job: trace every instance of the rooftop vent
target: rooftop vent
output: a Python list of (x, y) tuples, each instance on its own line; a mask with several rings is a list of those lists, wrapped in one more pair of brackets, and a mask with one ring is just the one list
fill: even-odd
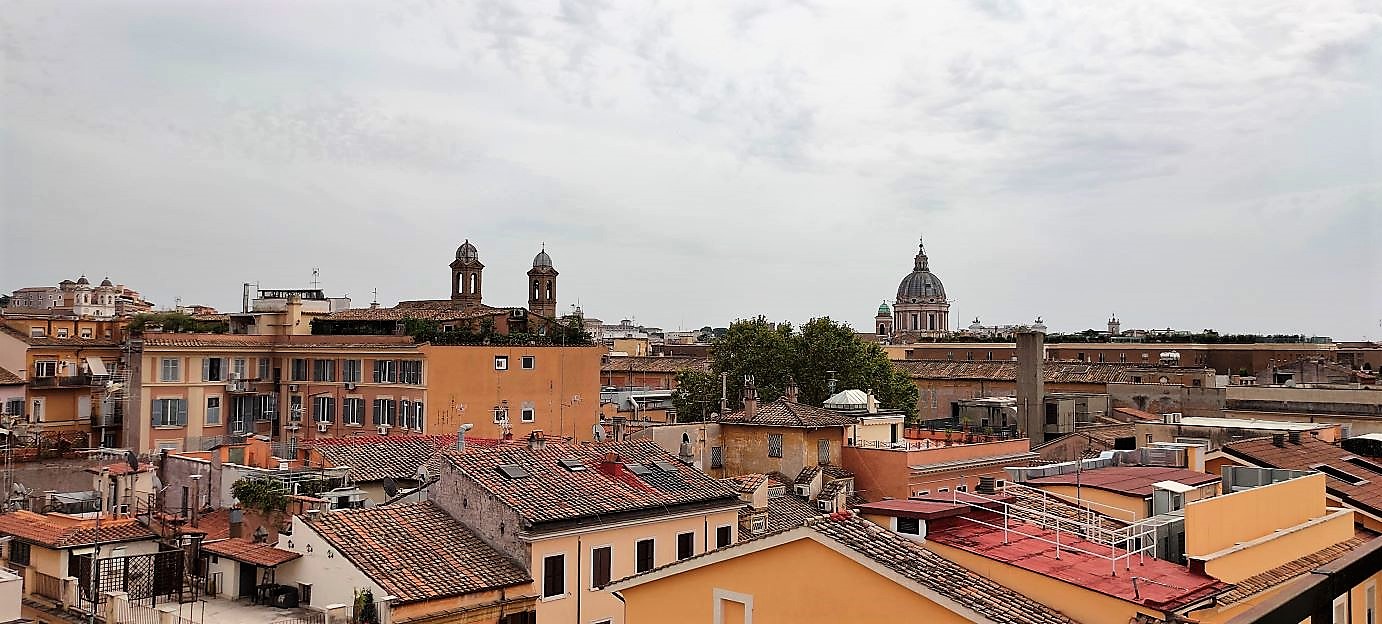
[(585, 471), (587, 468), (579, 459), (573, 458), (564, 458), (558, 460), (559, 465), (571, 472)]
[(523, 467), (516, 464), (500, 464), (495, 467), (502, 475), (509, 479), (516, 479), (529, 476), (529, 473)]

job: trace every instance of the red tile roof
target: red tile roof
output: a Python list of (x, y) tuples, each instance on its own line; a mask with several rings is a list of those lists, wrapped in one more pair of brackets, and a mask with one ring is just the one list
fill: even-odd
[(485, 305), (465, 305), (449, 300), (429, 300), (403, 301), (392, 307), (353, 308), (333, 313), (322, 319), (328, 321), (395, 321), (409, 319), (440, 321), (455, 321), (480, 318), (508, 313), (511, 308), (497, 308)]
[(0, 366), (0, 385), (21, 385), (26, 383), (25, 381), (15, 374), (8, 370)]
[(39, 337), (32, 337), (25, 333), (0, 322), (0, 333), (5, 333), (32, 346), (65, 346), (90, 348), (91, 347), (103, 347), (116, 348), (120, 346), (119, 342), (113, 339), (95, 338), (82, 338), (74, 337), (60, 338), (51, 336)]
[(1235, 583), (1235, 588), (1217, 598), (1218, 604), (1227, 605), (1239, 602), (1260, 593), (1284, 584), (1323, 565), (1350, 553), (1355, 549), (1377, 538), (1377, 534), (1367, 531), (1359, 531), (1353, 538), (1299, 558)]
[(244, 538), (232, 538), (203, 544), (201, 550), (237, 561), (263, 567), (274, 567), (301, 557), (300, 553), (284, 550), (265, 543), (257, 543)]
[[(670, 508), (690, 506), (719, 506), (736, 507), (741, 504), (736, 489), (685, 464), (650, 441), (632, 441), (589, 444), (570, 444), (548, 441), (543, 449), (533, 451), (524, 443), (508, 443), (489, 448), (467, 450), (463, 455), (449, 451), (445, 457), (449, 463), (516, 512), (526, 526), (576, 520), (604, 521), (616, 514), (635, 512), (664, 512)], [(500, 472), (499, 465), (516, 465), (527, 475), (510, 478)], [(573, 460), (586, 469), (574, 471), (560, 465), (563, 459)], [(653, 462), (659, 462), (672, 470), (667, 472)], [(606, 463), (606, 453), (616, 461)], [(635, 470), (647, 472), (640, 476)]]
[(295, 335), (289, 336), (195, 333), (145, 333), (142, 337), (144, 347), (193, 348), (269, 348), (292, 349), (336, 348), (382, 349), (411, 349), (417, 346), (411, 337), (403, 336), (381, 336), (359, 335), (345, 336), (323, 335)]
[(363, 572), (403, 603), (435, 599), (530, 583), (532, 579), (523, 568), (487, 544), (461, 523), (430, 502), (381, 506), (362, 509), (325, 512), (304, 522), (320, 534)]
[[(1057, 560), (1054, 545), (1048, 541), (1058, 539), (1054, 532), (1033, 524), (1010, 519), (1005, 533), (1003, 519), (999, 514), (986, 511), (975, 511), (964, 515), (927, 522), (927, 540), (1060, 580), (1073, 585), (1155, 609), (1167, 611), (1178, 609), (1227, 590), (1230, 586), (1211, 577), (1191, 572), (1187, 567), (1150, 557), (1134, 562), (1134, 570), (1113, 575), (1113, 563), (1108, 559), (1087, 553), (1123, 552), (1064, 533), (1058, 536), (1062, 545), (1087, 551), (1083, 552), (1063, 548)], [(979, 524), (969, 519), (979, 520), (989, 524)], [(1141, 581), (1134, 587), (1134, 576)]]
[(1242, 459), (1257, 465), (1274, 468), (1317, 472), (1317, 466), (1326, 465), (1336, 470), (1358, 477), (1362, 482), (1352, 484), (1326, 472), (1326, 488), (1329, 493), (1349, 504), (1374, 515), (1382, 515), (1382, 470), (1372, 470), (1367, 464), (1382, 464), (1382, 458), (1367, 458), (1310, 436), (1302, 436), (1299, 444), (1286, 441), (1281, 448), (1274, 445), (1271, 437), (1250, 439), (1223, 445), (1222, 450), (1227, 455)]
[[(104, 467), (110, 475), (117, 476), (128, 475), (136, 472), (141, 473), (145, 473), (153, 470), (153, 464), (149, 463), (140, 463), (137, 471), (131, 469), (128, 463), (121, 462), (117, 462)], [(100, 474), (102, 467), (91, 467), (84, 469), (87, 473)]]
[(723, 424), (757, 426), (805, 428), (840, 427), (857, 424), (859, 419), (835, 411), (789, 401), (783, 397), (769, 403), (758, 406), (754, 415), (750, 416), (745, 410), (732, 411), (721, 416), (717, 422)]
[(1052, 485), (1074, 485), (1078, 483), (1082, 486), (1133, 496), (1151, 497), (1154, 489), (1153, 484), (1163, 481), (1173, 481), (1192, 486), (1198, 486), (1219, 482), (1222, 478), (1210, 474), (1179, 468), (1152, 466), (1111, 466), (1082, 470), (1082, 474), (1070, 473), (1037, 478), (1028, 480), (1026, 484), (1031, 486)]
[[(1016, 377), (1016, 361), (962, 361), (940, 360), (893, 360), (894, 367), (917, 379), (967, 379), (1005, 381), (1014, 381)], [(1083, 383), (1101, 385), (1130, 379), (1129, 371), (1136, 367), (1130, 364), (1110, 363), (1093, 363), (1046, 361), (1043, 366), (1045, 383)]]
[[(409, 436), (392, 435), (388, 436), (360, 436), (336, 438), (319, 438), (303, 444), (325, 458), (329, 466), (336, 467), (349, 466), (351, 479), (355, 481), (374, 481), (388, 478), (414, 480), (421, 467), (427, 464), (428, 460), (442, 450), (456, 447), (458, 434), (452, 433)], [(491, 447), (498, 443), (497, 439), (467, 436), (466, 441), (467, 448)]]
[(88, 520), (57, 514), (39, 514), (22, 510), (15, 512), (0, 514), (0, 534), (13, 536), (22, 540), (55, 549), (71, 548), (99, 543), (113, 543), (156, 539), (157, 535), (146, 526), (132, 519), (101, 519), (98, 530), (94, 519)]
[(619, 373), (623, 372), (642, 373), (675, 373), (685, 370), (706, 371), (710, 369), (711, 360), (707, 357), (683, 356), (613, 356), (605, 359), (601, 368), (603, 373)]

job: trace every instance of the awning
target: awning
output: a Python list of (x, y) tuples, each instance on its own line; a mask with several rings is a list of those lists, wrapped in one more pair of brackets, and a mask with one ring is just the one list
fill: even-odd
[(108, 376), (109, 374), (100, 357), (88, 356), (85, 358), (89, 368), (90, 374), (96, 376)]

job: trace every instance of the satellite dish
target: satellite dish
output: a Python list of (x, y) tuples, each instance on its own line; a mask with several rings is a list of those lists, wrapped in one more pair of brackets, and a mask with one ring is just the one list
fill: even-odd
[(593, 425), (593, 429), (592, 431), (593, 437), (596, 442), (603, 442), (605, 438), (605, 432), (604, 428), (601, 423), (597, 423)]
[(395, 480), (392, 476), (389, 476), (384, 479), (382, 485), (385, 493), (390, 499), (398, 494), (399, 489)]

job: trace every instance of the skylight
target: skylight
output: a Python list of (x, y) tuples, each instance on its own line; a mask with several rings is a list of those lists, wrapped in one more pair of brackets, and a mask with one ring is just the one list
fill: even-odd
[(1345, 461), (1375, 473), (1382, 474), (1382, 465), (1367, 459), (1354, 456), (1354, 457), (1345, 458)]
[(522, 467), (516, 464), (500, 464), (495, 467), (504, 477), (511, 479), (516, 479), (529, 476), (529, 473)]
[(1366, 482), (1367, 480), (1340, 469), (1326, 464), (1322, 464), (1314, 467), (1314, 469), (1327, 475), (1343, 481), (1351, 485), (1358, 485)]
[(584, 471), (588, 468), (578, 459), (574, 458), (563, 458), (558, 460), (558, 463), (564, 468), (572, 472)]
[(645, 465), (637, 463), (629, 463), (624, 465), (629, 471), (638, 476), (642, 477), (651, 474), (651, 471)]
[(676, 466), (664, 460), (655, 460), (652, 464), (660, 470), (664, 472), (677, 472)]

